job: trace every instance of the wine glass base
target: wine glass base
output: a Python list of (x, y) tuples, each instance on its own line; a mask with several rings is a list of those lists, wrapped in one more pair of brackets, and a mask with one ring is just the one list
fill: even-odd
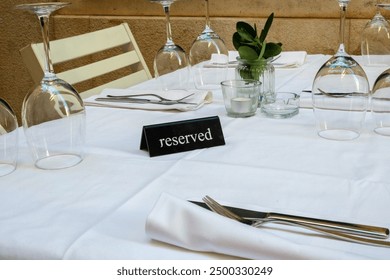
[(80, 163), (83, 159), (80, 155), (74, 154), (58, 154), (60, 155), (56, 155), (50, 156), (40, 159), (35, 162), (35, 166), (41, 169), (50, 170), (55, 170), (68, 168), (76, 165)]
[(0, 177), (7, 175), (11, 173), (16, 169), (16, 165), (15, 164), (7, 163), (0, 163)]
[(347, 141), (355, 139), (359, 137), (360, 135), (360, 133), (356, 131), (344, 129), (329, 129), (327, 130), (323, 130), (318, 132), (318, 135), (324, 139), (342, 141)]
[(380, 135), (386, 136), (390, 136), (390, 127), (378, 127), (374, 129), (374, 132)]

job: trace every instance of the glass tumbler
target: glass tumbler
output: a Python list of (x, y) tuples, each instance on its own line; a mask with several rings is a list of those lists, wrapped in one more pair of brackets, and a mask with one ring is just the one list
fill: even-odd
[(227, 113), (228, 116), (237, 118), (242, 117), (249, 117), (255, 115), (258, 105), (260, 86), (260, 81), (245, 79), (247, 80), (228, 80), (221, 82), (221, 86), (223, 95), (224, 102)]
[(6, 101), (0, 99), (0, 177), (8, 174), (12, 172), (16, 169), (18, 153), (18, 125), (16, 117), (12, 109)]

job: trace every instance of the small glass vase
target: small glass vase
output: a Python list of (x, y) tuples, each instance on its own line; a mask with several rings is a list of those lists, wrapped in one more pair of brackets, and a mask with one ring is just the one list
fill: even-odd
[(267, 99), (265, 100), (273, 101), (275, 98), (275, 69), (271, 62), (272, 58), (266, 60), (254, 61), (243, 59), (237, 57), (238, 64), (235, 72), (236, 79), (251, 79), (259, 81), (261, 85), (260, 86), (259, 98), (258, 107), (261, 107), (262, 100)]

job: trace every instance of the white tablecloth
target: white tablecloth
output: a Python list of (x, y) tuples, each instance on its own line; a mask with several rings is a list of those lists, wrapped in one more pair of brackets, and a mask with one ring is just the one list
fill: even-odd
[[(227, 118), (220, 90), (214, 92), (214, 102), (196, 111), (184, 112), (167, 112), (91, 107), (87, 107), (87, 136), (86, 157), (82, 163), (72, 168), (54, 171), (39, 170), (33, 166), (23, 135), (20, 140), (20, 155), (17, 170), (10, 175), (0, 178), (0, 259), (205, 259), (235, 258), (230, 256), (188, 250), (152, 240), (145, 233), (145, 220), (162, 193), (169, 193), (183, 199), (200, 200), (206, 194), (216, 199), (250, 208), (382, 226), (390, 228), (390, 171), (390, 139), (373, 133), (371, 115), (367, 116), (365, 129), (359, 138), (352, 141), (340, 142), (325, 140), (317, 136), (314, 125), (314, 117), (311, 109), (301, 109), (298, 115), (290, 119), (281, 120), (269, 119), (259, 113), (254, 117), (239, 119)], [(227, 145), (151, 158), (148, 153), (139, 149), (142, 126), (152, 124), (219, 115)], [(262, 229), (289, 243), (304, 247), (300, 258), (353, 259), (390, 259), (390, 249), (356, 244), (308, 234), (299, 234), (290, 227), (275, 228), (271, 226)], [(303, 66), (295, 69), (277, 69), (277, 91), (299, 91), (310, 88), (316, 71), (327, 58), (321, 55), (311, 55)], [(298, 258), (299, 253), (295, 256), (284, 255), (282, 251), (274, 252), (264, 251), (263, 259), (273, 259)], [(152, 80), (135, 88), (150, 88), (156, 86), (156, 81)], [(318, 248), (328, 252), (325, 256), (316, 254)], [(384, 69), (372, 68), (372, 77)]]

